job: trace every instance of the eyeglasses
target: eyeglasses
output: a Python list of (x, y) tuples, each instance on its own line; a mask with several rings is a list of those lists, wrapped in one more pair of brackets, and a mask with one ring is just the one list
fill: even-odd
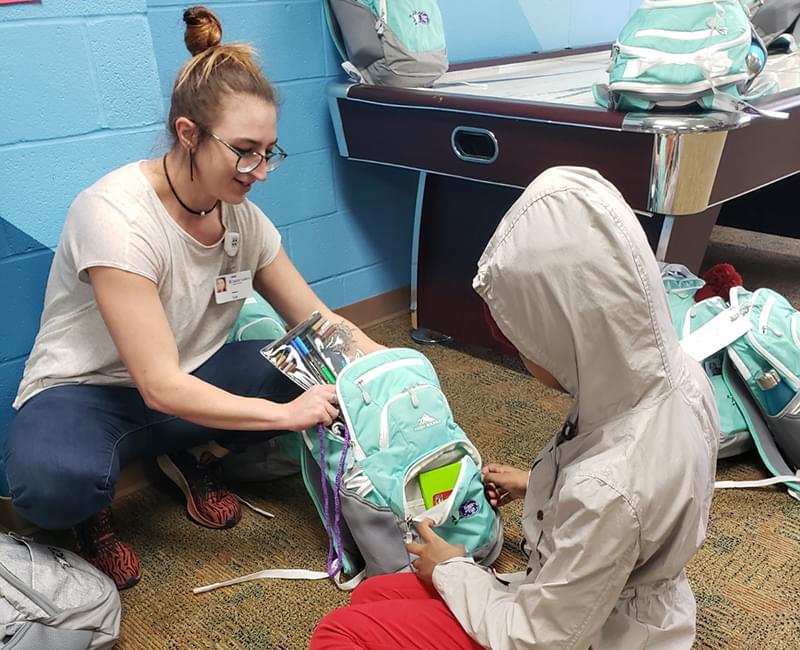
[(254, 171), (261, 165), (262, 161), (266, 161), (266, 172), (272, 172), (285, 160), (288, 155), (283, 148), (276, 143), (264, 154), (254, 151), (244, 151), (233, 146), (212, 132), (207, 131), (208, 134), (226, 147), (237, 156), (236, 171), (239, 173), (249, 173)]

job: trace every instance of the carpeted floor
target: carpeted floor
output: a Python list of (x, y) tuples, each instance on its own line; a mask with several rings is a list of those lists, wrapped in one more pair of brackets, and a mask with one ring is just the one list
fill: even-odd
[[(265, 519), (248, 510), (235, 530), (210, 532), (187, 521), (177, 489), (158, 484), (124, 499), (115, 510), (121, 532), (138, 550), (145, 570), (141, 584), (123, 593), (122, 648), (224, 648), (303, 649), (316, 623), (324, 613), (348, 600), (331, 582), (260, 581), (193, 596), (191, 588), (267, 568), (296, 566), (324, 570), (325, 536), (299, 478), (243, 486), (240, 492), (275, 514), (275, 519)], [(715, 496), (707, 543), (687, 569), (698, 601), (698, 635), (696, 648), (714, 650), (795, 650), (800, 641), (800, 504), (778, 488), (721, 491)], [(518, 361), (479, 350), (435, 346), (423, 348), (438, 371), (456, 418), (488, 459), (526, 466), (560, 423), (568, 403), (564, 397), (546, 389), (524, 374)], [(728, 260), (742, 273), (747, 287), (772, 286), (800, 306), (800, 243), (717, 228), (705, 265)], [(516, 548), (519, 537), (519, 503), (506, 508), (506, 545), (499, 563), (504, 571), (523, 565)], [(408, 337), (408, 318), (399, 318), (368, 329), (373, 338), (389, 346), (415, 346)], [(765, 476), (755, 455), (719, 463), (719, 478), (751, 478)]]

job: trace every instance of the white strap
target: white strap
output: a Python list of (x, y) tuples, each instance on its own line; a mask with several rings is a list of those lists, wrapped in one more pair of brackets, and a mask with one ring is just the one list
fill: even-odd
[(741, 98), (738, 99), (726, 94), (720, 92), (716, 87), (712, 87), (712, 91), (714, 95), (712, 102), (713, 108), (724, 111), (735, 112), (747, 108), (760, 115), (776, 119), (789, 119), (789, 113), (787, 112), (764, 109), (760, 108)]
[[(194, 588), (191, 592), (198, 594), (208, 592), (220, 588), (260, 579), (316, 580), (326, 579), (330, 577), (325, 571), (314, 571), (303, 569), (268, 569), (225, 581)], [(344, 591), (352, 591), (364, 578), (365, 572), (363, 571), (347, 581), (341, 581), (341, 572), (339, 571), (332, 578), (337, 587)]]
[(262, 516), (269, 518), (274, 518), (274, 514), (271, 513), (256, 506), (239, 495), (235, 495), (240, 502)]
[(364, 78), (362, 74), (356, 67), (356, 66), (349, 61), (345, 61), (341, 63), (341, 67), (353, 82), (362, 84), (366, 83)]
[(764, 479), (752, 480), (734, 480), (716, 481), (714, 485), (715, 489), (740, 488), (745, 488), (762, 487), (784, 483), (800, 483), (800, 475), (782, 475)]
[(379, 14), (375, 26), (377, 32), (379, 36), (383, 35), (388, 21), (388, 17), (387, 4), (386, 0), (380, 0), (379, 7)]
[(196, 594), (203, 593), (224, 587), (264, 578), (303, 580), (316, 580), (330, 577), (326, 572), (301, 569), (269, 569), (257, 572), (225, 581), (195, 588), (191, 591)]
[(352, 578), (343, 582), (341, 580), (341, 571), (336, 573), (333, 577), (333, 581), (340, 590), (345, 591), (352, 591), (358, 584), (364, 580), (365, 576), (365, 571), (363, 570)]

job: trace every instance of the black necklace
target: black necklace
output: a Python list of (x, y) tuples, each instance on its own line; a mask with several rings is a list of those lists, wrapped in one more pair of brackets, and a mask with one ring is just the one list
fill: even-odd
[(180, 205), (188, 212), (200, 216), (204, 216), (211, 212), (219, 206), (220, 200), (218, 199), (210, 209), (197, 211), (187, 206), (178, 195), (172, 183), (167, 170), (167, 166), (166, 162), (167, 154), (165, 154), (162, 159), (164, 173), (169, 187), (173, 195)]

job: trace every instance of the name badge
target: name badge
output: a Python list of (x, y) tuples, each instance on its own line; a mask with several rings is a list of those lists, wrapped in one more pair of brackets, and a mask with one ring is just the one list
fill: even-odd
[(247, 298), (252, 292), (252, 275), (250, 269), (238, 272), (219, 276), (215, 278), (214, 295), (217, 304), (223, 304), (229, 302)]

